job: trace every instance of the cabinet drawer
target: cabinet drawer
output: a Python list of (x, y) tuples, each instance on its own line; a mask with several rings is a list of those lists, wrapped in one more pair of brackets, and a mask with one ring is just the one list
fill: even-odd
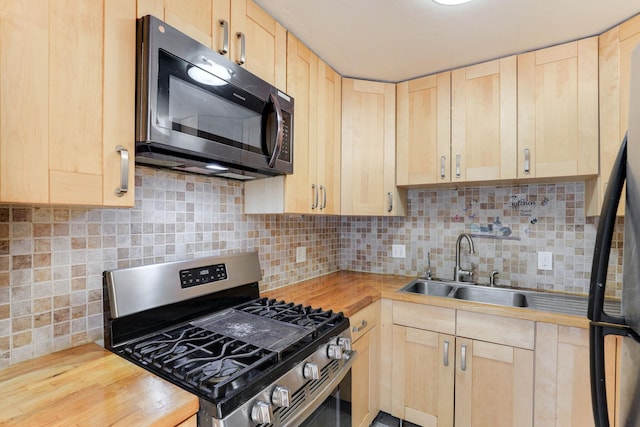
[(349, 317), (351, 330), (352, 341), (354, 342), (364, 335), (378, 323), (378, 320), (380, 308), (380, 302), (375, 302), (351, 316)]
[(535, 323), (532, 321), (458, 310), (457, 314), (456, 331), (457, 336), (469, 338), (533, 350), (534, 349), (535, 329)]
[(454, 335), (456, 330), (455, 323), (456, 322), (455, 309), (438, 307), (400, 301), (394, 301), (393, 308), (393, 324), (406, 326)]

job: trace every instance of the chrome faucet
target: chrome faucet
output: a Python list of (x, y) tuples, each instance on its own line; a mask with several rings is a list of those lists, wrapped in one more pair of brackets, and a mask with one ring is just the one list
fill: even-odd
[(430, 254), (428, 250), (427, 253), (427, 270), (425, 274), (424, 279), (430, 280), (434, 277), (432, 277), (432, 273), (430, 259)]
[(470, 253), (475, 253), (475, 249), (473, 241), (469, 235), (465, 233), (463, 233), (458, 236), (456, 243), (456, 264), (454, 268), (454, 280), (457, 282), (461, 282), (463, 278), (470, 278), (473, 272), (470, 270), (465, 270), (460, 267), (460, 259), (461, 243), (464, 237), (467, 241), (469, 246)]

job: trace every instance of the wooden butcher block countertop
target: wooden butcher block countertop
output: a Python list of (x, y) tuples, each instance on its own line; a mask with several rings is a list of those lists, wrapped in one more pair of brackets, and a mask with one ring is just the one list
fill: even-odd
[(311, 306), (315, 308), (331, 309), (335, 311), (342, 311), (348, 318), (380, 298), (438, 306), (496, 315), (584, 328), (589, 327), (589, 322), (586, 316), (580, 316), (523, 308), (494, 305), (434, 296), (397, 292), (401, 288), (411, 282), (415, 277), (400, 276), (349, 271), (340, 271), (304, 281), (299, 283), (261, 292), (262, 297), (274, 298)]
[(0, 425), (7, 426), (175, 426), (195, 415), (199, 406), (197, 397), (158, 377), (95, 344), (87, 344), (17, 364), (0, 371)]

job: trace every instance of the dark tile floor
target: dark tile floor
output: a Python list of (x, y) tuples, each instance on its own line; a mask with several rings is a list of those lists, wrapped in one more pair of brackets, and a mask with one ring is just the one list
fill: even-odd
[(407, 421), (403, 421), (401, 425), (401, 420), (390, 415), (390, 414), (383, 412), (379, 412), (374, 420), (371, 425), (371, 427), (400, 427), (402, 424), (402, 427), (421, 427), (417, 425)]

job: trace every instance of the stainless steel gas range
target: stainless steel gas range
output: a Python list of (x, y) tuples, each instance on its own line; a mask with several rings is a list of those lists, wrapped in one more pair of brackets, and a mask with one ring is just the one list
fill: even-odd
[(349, 320), (340, 313), (259, 297), (258, 283), (261, 275), (257, 252), (229, 256), (204, 258), (108, 271), (104, 272), (105, 347), (134, 363), (199, 396), (198, 426), (269, 426), (328, 425), (350, 425), (350, 368), (357, 354), (350, 347)]

